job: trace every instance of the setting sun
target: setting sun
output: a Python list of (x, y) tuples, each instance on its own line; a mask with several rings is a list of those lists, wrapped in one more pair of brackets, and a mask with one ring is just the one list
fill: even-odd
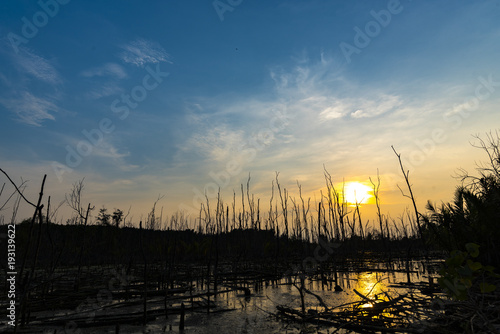
[(358, 182), (346, 182), (343, 188), (343, 200), (349, 204), (367, 204), (372, 196), (373, 198), (372, 192), (372, 188), (362, 183)]

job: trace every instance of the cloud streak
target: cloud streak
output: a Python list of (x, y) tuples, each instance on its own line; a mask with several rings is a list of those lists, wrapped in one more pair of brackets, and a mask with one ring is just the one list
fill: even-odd
[(162, 62), (166, 62), (171, 63), (169, 54), (163, 49), (159, 43), (142, 39), (138, 39), (120, 47), (124, 50), (120, 55), (120, 57), (123, 62), (132, 64), (141, 67), (149, 63), (153, 63), (154, 64)]
[(360, 101), (359, 108), (350, 114), (352, 118), (366, 118), (378, 116), (393, 110), (402, 104), (400, 98), (394, 95), (390, 95), (382, 94), (381, 96), (375, 99), (367, 99)]
[(58, 84), (62, 82), (60, 75), (50, 62), (42, 57), (22, 47), (19, 54), (16, 58), (17, 63), (22, 69), (25, 72), (39, 80), (52, 84)]
[(206, 133), (200, 134), (195, 134), (187, 141), (187, 148), (195, 150), (210, 160), (221, 162), (228, 160), (232, 155), (236, 153), (239, 145), (245, 141), (244, 134), (240, 129), (235, 131), (230, 129), (225, 125), (223, 125), (208, 129)]
[(19, 120), (24, 123), (35, 126), (41, 126), (44, 120), (55, 120), (55, 117), (51, 114), (58, 111), (58, 107), (50, 101), (42, 98), (37, 97), (28, 92), (22, 92), (18, 98), (12, 99), (0, 99), (0, 103), (17, 115)]
[(111, 77), (121, 79), (128, 77), (123, 67), (118, 64), (114, 63), (108, 63), (102, 66), (89, 69), (82, 72), (81, 73), (82, 76), (90, 78), (95, 77)]

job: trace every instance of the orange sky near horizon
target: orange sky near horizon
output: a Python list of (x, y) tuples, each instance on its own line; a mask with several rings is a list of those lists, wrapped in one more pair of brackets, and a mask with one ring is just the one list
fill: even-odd
[[(164, 196), (156, 206), (157, 217), (161, 211), (165, 225), (172, 214), (179, 211), (178, 201), (183, 200), (177, 197), (177, 203), (169, 203), (172, 194), (167, 191), (158, 194), (137, 192), (137, 194), (124, 192), (111, 195), (106, 192), (107, 183), (98, 183), (86, 177), (82, 201), (85, 206), (89, 202), (97, 208), (91, 213), (94, 221), (99, 209), (104, 206), (111, 212), (117, 207), (127, 213), (130, 207), (128, 219), (136, 226), (146, 218), (159, 194)], [(435, 163), (430, 166), (410, 169), (410, 180), (420, 213), (425, 211), (425, 205), (428, 200), (439, 203), (452, 200), (454, 189), (460, 182), (451, 176), (462, 167), (474, 173), (475, 161), (484, 161), (484, 152), (469, 146), (467, 154), (471, 159), (468, 164), (458, 164), (454, 167), (441, 168), (445, 170), (434, 177), (430, 170), (439, 170)], [(414, 213), (410, 199), (403, 196), (398, 186), (407, 194), (407, 187), (401, 174), (397, 174), (399, 166), (397, 161), (394, 157), (391, 173), (380, 172), (380, 181), (379, 196), (382, 215), (396, 220), (400, 224), (400, 217), (407, 217), (407, 209), (413, 218)], [(313, 219), (317, 219), (317, 207), (319, 199), (327, 193), (323, 171), (319, 170), (314, 174), (300, 175), (294, 180), (283, 173), (279, 173), (279, 180), (282, 190), (286, 188), (290, 197), (297, 203), (301, 203), (297, 183), (301, 185), (303, 197), (306, 203), (311, 200), (309, 215)], [(344, 183), (347, 195), (347, 202), (351, 201), (354, 191), (365, 191), (365, 194), (358, 194), (358, 198), (369, 197), (367, 202), (360, 204), (360, 213), (364, 224), (368, 221), (377, 225), (377, 214), (370, 177), (376, 184), (378, 175), (376, 169), (373, 175), (361, 175), (346, 177), (341, 180), (332, 175), (335, 188), (340, 192)], [(274, 181), (274, 205), (278, 204), (278, 212), (281, 210), (275, 179), (271, 173), (266, 173), (269, 177), (267, 183), (256, 179), (263, 176), (251, 174), (250, 193), (254, 195), (255, 204), (260, 199), (261, 217), (265, 218), (269, 208), (269, 201), (271, 194), (271, 186)], [(64, 196), (71, 191), (49, 177), (45, 187), (45, 196), (51, 196), (51, 205), (53, 210), (64, 200)], [(233, 190), (236, 195), (236, 210), (241, 209), (241, 187), (221, 189), (222, 201), (231, 208), (233, 199)], [(29, 180), (25, 193), (31, 201), (36, 202), (42, 175), (27, 175)], [(63, 224), (73, 213), (64, 203), (58, 210), (55, 221)], [(188, 196), (183, 202), (191, 204), (184, 207), (194, 209), (186, 212), (193, 224), (199, 213), (199, 208), (189, 201), (193, 199)], [(32, 209), (23, 203), (17, 215), (17, 221), (32, 216)], [(4, 222), (10, 221), (12, 202), (0, 214), (4, 216)], [(2, 198), (13, 189), (7, 183)], [(350, 217), (352, 218), (354, 207), (351, 203), (348, 207)], [(210, 198), (212, 209), (215, 208), (216, 197)], [(245, 197), (247, 176), (238, 185), (244, 184)], [(292, 210), (292, 203), (289, 199), (289, 209)], [(248, 198), (244, 199), (248, 210)], [(442, 177), (447, 171), (448, 178)]]

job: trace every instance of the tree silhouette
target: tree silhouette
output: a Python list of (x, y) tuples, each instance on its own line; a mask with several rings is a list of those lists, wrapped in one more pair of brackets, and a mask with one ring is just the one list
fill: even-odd
[(112, 219), (113, 223), (114, 226), (119, 227), (120, 222), (122, 221), (123, 217), (124, 214), (122, 210), (116, 208), (112, 215)]
[(97, 222), (101, 225), (105, 226), (109, 226), (110, 225), (110, 221), (111, 215), (107, 213), (107, 209), (104, 207), (102, 207), (99, 211), (99, 213), (97, 217)]
[(477, 137), (480, 141), (480, 145), (473, 145), (486, 151), (489, 161), (485, 164), (477, 165), (478, 176), (472, 176), (463, 171), (460, 177), (463, 184), (457, 187), (453, 202), (444, 204), (438, 207), (429, 202), (426, 207), (431, 213), (425, 217), (427, 233), (435, 238), (448, 250), (461, 249), (468, 243), (474, 243), (480, 245), (481, 259), (486, 263), (496, 265), (500, 264), (500, 260), (498, 243), (500, 239), (500, 172), (500, 153), (498, 149), (500, 145), (500, 137), (497, 132), (495, 137), (490, 133), (485, 141)]

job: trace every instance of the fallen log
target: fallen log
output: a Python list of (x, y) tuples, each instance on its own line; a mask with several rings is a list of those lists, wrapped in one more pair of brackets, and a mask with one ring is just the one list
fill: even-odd
[(326, 319), (318, 314), (311, 315), (310, 313), (305, 314), (301, 312), (279, 304), (276, 308), (277, 308), (280, 314), (291, 320), (302, 322), (307, 322), (340, 328), (362, 332), (374, 332), (372, 331), (391, 333), (421, 333), (420, 331), (406, 327), (386, 327), (343, 321)]

